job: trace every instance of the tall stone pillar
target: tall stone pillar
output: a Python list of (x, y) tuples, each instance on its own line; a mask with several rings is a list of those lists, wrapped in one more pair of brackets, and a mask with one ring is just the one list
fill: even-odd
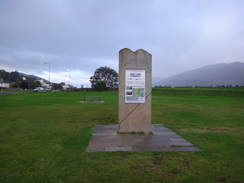
[(151, 98), (152, 76), (152, 55), (144, 50), (140, 49), (134, 52), (127, 48), (125, 48), (119, 51), (119, 114), (118, 118), (119, 124), (119, 132), (142, 132), (149, 133), (151, 130)]

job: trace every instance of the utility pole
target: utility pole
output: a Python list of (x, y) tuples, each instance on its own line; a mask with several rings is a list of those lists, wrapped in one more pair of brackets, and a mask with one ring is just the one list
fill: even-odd
[(48, 64), (49, 68), (49, 89), (51, 89), (50, 76), (50, 64), (46, 62), (43, 64)]

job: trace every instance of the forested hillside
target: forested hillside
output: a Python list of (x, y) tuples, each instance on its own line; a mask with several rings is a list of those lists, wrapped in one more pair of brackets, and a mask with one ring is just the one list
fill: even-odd
[(21, 73), (17, 72), (19, 71), (8, 72), (4, 70), (0, 70), (0, 77), (3, 81), (5, 83), (10, 83), (10, 87), (14, 88), (31, 89), (36, 88), (34, 87), (40, 86), (40, 81), (37, 81), (38, 77), (33, 75), (28, 75)]

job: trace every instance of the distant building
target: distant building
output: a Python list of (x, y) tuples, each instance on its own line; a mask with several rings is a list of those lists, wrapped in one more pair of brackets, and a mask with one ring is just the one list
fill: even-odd
[(8, 83), (0, 83), (0, 87), (3, 88), (10, 88), (10, 84)]
[(39, 81), (41, 83), (41, 87), (46, 88), (50, 87), (50, 84), (45, 81), (44, 79), (41, 79), (36, 81)]
[(70, 86), (66, 84), (64, 83), (66, 82), (62, 82), (60, 83), (63, 89), (64, 90), (68, 90), (66, 89), (70, 88)]

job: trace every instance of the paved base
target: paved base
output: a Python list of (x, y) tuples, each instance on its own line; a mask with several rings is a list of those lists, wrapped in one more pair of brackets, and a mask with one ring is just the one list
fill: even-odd
[(110, 124), (106, 125), (96, 125), (91, 139), (88, 147), (87, 152), (111, 151), (199, 151), (200, 149), (167, 128), (160, 124), (152, 124), (152, 129), (153, 135), (145, 135), (117, 134), (118, 130), (118, 125), (114, 124)]

